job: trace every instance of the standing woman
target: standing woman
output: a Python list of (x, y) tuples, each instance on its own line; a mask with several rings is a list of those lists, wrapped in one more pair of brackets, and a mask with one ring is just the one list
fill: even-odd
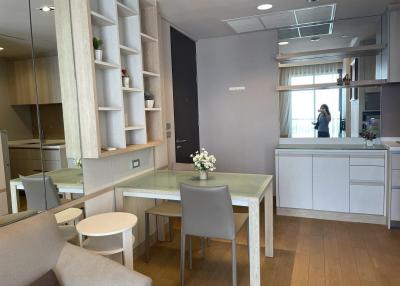
[(317, 122), (315, 124), (315, 129), (318, 130), (318, 137), (321, 138), (329, 138), (330, 136), (329, 128), (329, 124), (331, 120), (331, 113), (330, 113), (328, 105), (324, 104), (323, 103), (318, 111), (319, 113)]

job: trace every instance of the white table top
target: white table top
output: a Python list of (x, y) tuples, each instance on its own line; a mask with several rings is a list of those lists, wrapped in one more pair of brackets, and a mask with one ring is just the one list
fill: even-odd
[(57, 222), (57, 224), (64, 224), (68, 222), (72, 221), (78, 218), (82, 215), (83, 211), (81, 209), (75, 208), (69, 208), (67, 209), (55, 214), (55, 218)]
[(137, 218), (134, 214), (119, 212), (114, 212), (110, 213), (105, 213), (92, 216), (81, 221), (77, 224), (76, 228), (79, 234), (83, 235), (92, 236), (104, 236), (117, 234), (133, 228), (137, 223)]

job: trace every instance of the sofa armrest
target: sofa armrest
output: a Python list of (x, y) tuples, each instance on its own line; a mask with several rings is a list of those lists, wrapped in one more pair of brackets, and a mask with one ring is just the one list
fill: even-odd
[(152, 280), (148, 277), (134, 271), (132, 271), (121, 265), (109, 259), (99, 255), (93, 254), (86, 250), (67, 243), (62, 250), (54, 270), (61, 285), (64, 286), (109, 286), (152, 286)]

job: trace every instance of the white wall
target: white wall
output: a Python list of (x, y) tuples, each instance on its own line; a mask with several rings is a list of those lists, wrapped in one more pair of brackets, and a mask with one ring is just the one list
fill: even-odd
[(10, 97), (14, 95), (9, 93), (13, 91), (12, 90), (9, 85), (9, 81), (10, 71), (6, 61), (0, 59), (0, 130), (7, 130), (9, 140), (28, 139), (32, 139), (32, 130), (31, 111), (30, 106), (20, 106), (12, 107), (10, 104)]
[[(275, 90), (278, 83), (278, 67), (275, 57), (278, 52), (277, 35), (275, 31), (265, 31), (255, 33), (199, 40), (197, 44), (197, 54), (199, 105), (200, 144), (217, 157), (217, 171), (274, 174), (274, 149), (279, 141), (279, 98)], [(228, 88), (238, 86), (245, 86), (247, 90), (239, 92), (230, 92)]]

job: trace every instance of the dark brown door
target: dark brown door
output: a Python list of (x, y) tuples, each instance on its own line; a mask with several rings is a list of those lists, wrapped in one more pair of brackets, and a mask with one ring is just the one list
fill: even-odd
[(175, 29), (171, 27), (171, 47), (172, 65), (173, 87), (174, 110), (176, 161), (178, 163), (192, 163), (190, 155), (199, 149), (198, 103), (197, 82), (196, 49), (196, 42), (186, 36)]

